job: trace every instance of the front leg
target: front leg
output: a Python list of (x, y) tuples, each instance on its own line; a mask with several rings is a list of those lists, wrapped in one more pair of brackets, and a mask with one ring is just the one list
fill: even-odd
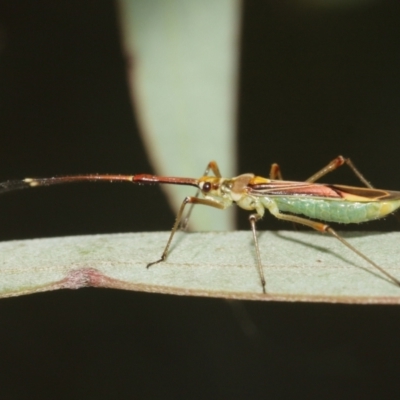
[(190, 205), (199, 204), (209, 206), (220, 209), (226, 208), (226, 205), (217, 201), (209, 199), (204, 199), (192, 196), (185, 198), (182, 203), (179, 210), (174, 224), (170, 235), (164, 250), (159, 260), (147, 264), (147, 268), (155, 264), (159, 263), (163, 261), (167, 258), (169, 248), (175, 233), (177, 230), (180, 224), (184, 210), (187, 204), (192, 204)]
[[(214, 175), (220, 179), (221, 175), (217, 162), (213, 161), (210, 161), (207, 166), (203, 174), (203, 176), (208, 176), (210, 172), (211, 171)], [(196, 203), (192, 202), (187, 213), (185, 218), (183, 220), (180, 225), (180, 229), (182, 230), (186, 230), (188, 225), (191, 214), (193, 210), (193, 208)], [(196, 192), (194, 198), (198, 198), (201, 192), (199, 188)]]

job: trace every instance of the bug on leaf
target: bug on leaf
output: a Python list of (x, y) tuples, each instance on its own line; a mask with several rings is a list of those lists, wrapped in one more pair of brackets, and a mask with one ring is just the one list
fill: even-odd
[[(329, 233), (397, 285), (400, 286), (400, 281), (353, 246), (325, 222), (350, 223), (359, 223), (381, 218), (393, 212), (400, 207), (400, 192), (377, 189), (373, 188), (355, 166), (350, 159), (339, 156), (304, 182), (290, 181), (283, 181), (279, 166), (273, 163), (270, 172), (270, 179), (248, 173), (232, 178), (223, 178), (215, 161), (210, 162), (203, 176), (199, 178), (164, 177), (146, 174), (128, 175), (99, 175), (91, 174), (45, 178), (28, 178), (21, 180), (0, 183), (0, 193), (23, 188), (84, 181), (130, 182), (140, 184), (174, 184), (198, 187), (197, 195), (185, 197), (180, 207), (168, 240), (160, 258), (147, 264), (147, 268), (166, 259), (173, 238), (179, 227), (186, 228), (193, 205), (205, 205), (220, 209), (225, 209), (235, 203), (245, 210), (253, 211), (249, 216), (256, 252), (256, 260), (263, 292), (266, 293), (266, 281), (263, 270), (256, 230), (256, 224), (263, 216), (266, 209), (276, 218), (307, 226), (324, 233)], [(366, 187), (361, 187), (316, 183), (320, 178), (344, 164), (348, 165)], [(186, 205), (190, 205), (188, 212), (184, 218)]]

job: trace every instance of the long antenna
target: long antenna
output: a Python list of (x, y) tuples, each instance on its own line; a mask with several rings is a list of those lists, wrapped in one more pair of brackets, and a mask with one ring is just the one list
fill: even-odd
[(191, 178), (169, 177), (164, 177), (147, 174), (129, 175), (117, 175), (107, 174), (105, 175), (91, 174), (85, 175), (76, 175), (45, 178), (26, 178), (22, 180), (13, 180), (0, 183), (0, 193), (32, 187), (47, 186), (66, 183), (85, 182), (97, 182), (101, 181), (106, 182), (127, 182), (139, 184), (171, 184), (186, 185), (198, 187), (198, 179)]

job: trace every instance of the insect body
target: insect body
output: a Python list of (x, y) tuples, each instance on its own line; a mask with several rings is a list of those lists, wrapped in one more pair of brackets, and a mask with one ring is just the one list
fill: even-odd
[[(312, 184), (304, 185), (294, 182), (286, 182), (282, 186), (282, 182), (270, 181), (264, 190), (260, 185), (249, 191), (257, 196), (272, 197), (280, 211), (304, 215), (308, 217), (330, 222), (347, 223), (360, 223), (380, 218), (396, 210), (400, 205), (399, 192), (392, 192), (368, 189), (368, 196), (360, 196), (359, 188), (348, 187), (339, 185), (330, 185)], [(268, 208), (269, 199), (262, 203)]]
[[(345, 223), (358, 223), (381, 218), (391, 213), (400, 207), (400, 192), (374, 189), (349, 160), (339, 156), (305, 182), (283, 181), (278, 164), (272, 164), (269, 179), (249, 173), (229, 179), (223, 178), (216, 163), (210, 162), (203, 176), (198, 179), (191, 178), (165, 177), (143, 174), (129, 176), (121, 175), (83, 175), (48, 178), (28, 178), (21, 181), (10, 181), (0, 184), (0, 192), (23, 188), (81, 181), (123, 181), (141, 184), (176, 184), (194, 186), (198, 188), (197, 195), (184, 198), (178, 213), (170, 235), (161, 257), (157, 260), (148, 264), (147, 267), (165, 260), (174, 235), (179, 227), (186, 227), (193, 206), (199, 204), (224, 209), (235, 203), (244, 210), (255, 211), (249, 217), (255, 245), (259, 273), (263, 292), (266, 293), (266, 281), (264, 276), (256, 231), (256, 222), (263, 217), (266, 209), (276, 218), (308, 226), (318, 231), (329, 233), (400, 287), (400, 281), (355, 248), (327, 224), (319, 221)], [(344, 164), (348, 165), (364, 184), (367, 187), (357, 187), (314, 183), (318, 179)], [(185, 207), (191, 205), (185, 219), (183, 218)], [(210, 170), (215, 176), (209, 176)], [(199, 198), (200, 192), (204, 198)]]
[(358, 223), (380, 218), (394, 211), (400, 207), (400, 192), (392, 192), (381, 190), (358, 188), (340, 185), (308, 184), (310, 183), (271, 180), (249, 174), (245, 174), (229, 180), (221, 179), (219, 183), (203, 178), (204, 182), (200, 181), (199, 185), (206, 198), (219, 200), (228, 207), (233, 202), (245, 210), (256, 210), (261, 217), (264, 213), (264, 209), (268, 209), (274, 216), (276, 208), (280, 211), (304, 215), (308, 217), (330, 222), (347, 223)]

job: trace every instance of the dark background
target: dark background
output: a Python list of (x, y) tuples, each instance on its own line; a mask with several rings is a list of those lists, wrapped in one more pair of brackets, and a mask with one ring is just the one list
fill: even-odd
[[(33, 394), (45, 398), (274, 398), (301, 398), (350, 399), (397, 398), (399, 389), (400, 317), (399, 307), (244, 302), (228, 303), (217, 299), (188, 298), (96, 289), (61, 291), (1, 300), (0, 305), (0, 399), (31, 398)], [(386, 189), (399, 189), (400, 57), (400, 3), (396, 1), (371, 1), (359, 6), (331, 9), (300, 7), (301, 2), (244, 1), (238, 130), (239, 139), (239, 171), (267, 175), (271, 162), (280, 162), (286, 179), (303, 180), (340, 153), (350, 157), (373, 184)], [(113, 173), (151, 172), (130, 104), (114, 3), (110, 1), (61, 1), (9, 2), (0, 4), (0, 181), (28, 176), (48, 176), (86, 172)], [(88, 184), (45, 188), (1, 196), (0, 240), (82, 234), (170, 229), (174, 217), (159, 188)], [(381, 230), (399, 229), (395, 220), (389, 219), (360, 226), (356, 229)], [(326, 180), (352, 184), (358, 183), (345, 168)], [(267, 217), (260, 229), (291, 228)], [(237, 219), (240, 229), (248, 229), (247, 214), (242, 211)]]

